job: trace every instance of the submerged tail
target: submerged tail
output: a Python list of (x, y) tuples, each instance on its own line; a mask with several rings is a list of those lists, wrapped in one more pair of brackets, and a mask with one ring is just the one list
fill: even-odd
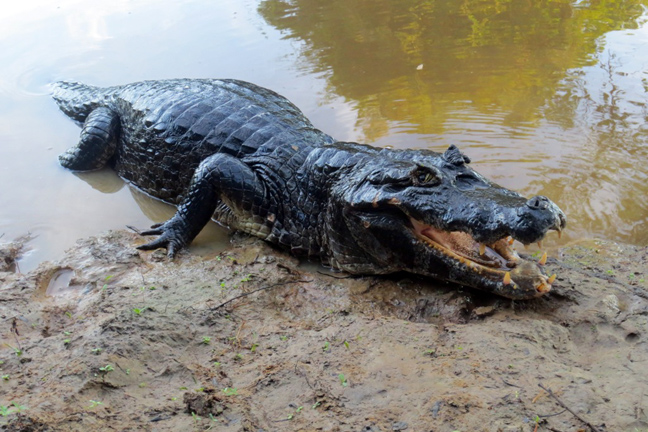
[(104, 89), (75, 82), (69, 82), (61, 81), (52, 84), (52, 96), (61, 110), (69, 117), (79, 124), (82, 124), (90, 113), (96, 108), (103, 105), (105, 97)]

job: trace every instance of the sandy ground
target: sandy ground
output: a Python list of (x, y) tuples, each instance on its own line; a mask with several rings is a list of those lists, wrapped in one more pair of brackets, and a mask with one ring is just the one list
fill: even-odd
[(559, 274), (553, 292), (540, 300), (516, 302), (404, 274), (383, 278), (343, 278), (314, 265), (305, 265), (255, 239), (235, 235), (230, 248), (217, 255), (182, 254), (170, 263), (161, 251), (146, 254), (132, 248), (145, 241), (128, 232), (115, 232), (81, 241), (56, 263), (45, 263), (29, 274), (16, 273), (13, 261), (21, 245), (5, 244), (0, 253), (0, 429), (11, 431), (385, 431), (648, 431), (648, 273), (648, 249), (600, 242), (581, 243), (555, 252), (548, 271)]

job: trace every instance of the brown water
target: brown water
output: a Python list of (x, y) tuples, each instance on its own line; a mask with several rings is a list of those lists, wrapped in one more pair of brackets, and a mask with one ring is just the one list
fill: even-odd
[[(234, 77), (269, 87), (290, 98), (320, 128), (339, 139), (403, 148), (423, 147), (441, 151), (453, 142), (472, 158), (479, 172), (526, 195), (543, 194), (555, 200), (568, 215), (570, 228), (560, 243), (591, 237), (648, 245), (648, 172), (647, 161), (648, 15), (643, 1), (413, 0), (281, 1), (277, 0), (161, 1), (57, 1), (32, 0), (3, 6), (0, 18), (0, 234), (5, 241), (32, 232), (31, 251), (19, 262), (23, 271), (56, 257), (78, 238), (129, 225), (144, 227), (171, 214), (166, 206), (141, 199), (109, 171), (76, 176), (59, 167), (56, 156), (77, 140), (79, 129), (61, 114), (48, 96), (48, 84), (63, 78), (99, 85), (112, 85), (147, 79), (179, 77)], [(212, 227), (198, 244), (226, 244), (224, 232)], [(147, 202), (144, 212), (137, 203)]]

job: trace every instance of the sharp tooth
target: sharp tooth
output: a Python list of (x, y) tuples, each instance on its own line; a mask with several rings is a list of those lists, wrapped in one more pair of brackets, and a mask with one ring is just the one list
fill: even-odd
[(545, 265), (547, 260), (547, 252), (544, 252), (544, 253), (539, 261), (540, 266), (541, 265)]
[(486, 250), (486, 245), (482, 243), (480, 243), (479, 246), (479, 251), (480, 255), (484, 255)]
[(542, 248), (542, 242), (540, 241), (538, 241), (537, 244), (540, 249)]
[(512, 279), (511, 278), (510, 272), (506, 272), (503, 281), (504, 285), (507, 285), (511, 284)]
[(549, 283), (547, 284), (551, 284), (556, 280), (557, 274), (553, 274), (552, 276), (548, 278), (547, 282)]

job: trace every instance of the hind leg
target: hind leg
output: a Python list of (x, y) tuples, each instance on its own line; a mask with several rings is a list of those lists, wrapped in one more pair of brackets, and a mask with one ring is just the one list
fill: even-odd
[(82, 129), (79, 143), (59, 156), (60, 164), (64, 167), (76, 171), (87, 171), (96, 170), (102, 168), (114, 153), (116, 148), (119, 130), (119, 117), (111, 110), (104, 107), (99, 107), (94, 110), (87, 116)]

